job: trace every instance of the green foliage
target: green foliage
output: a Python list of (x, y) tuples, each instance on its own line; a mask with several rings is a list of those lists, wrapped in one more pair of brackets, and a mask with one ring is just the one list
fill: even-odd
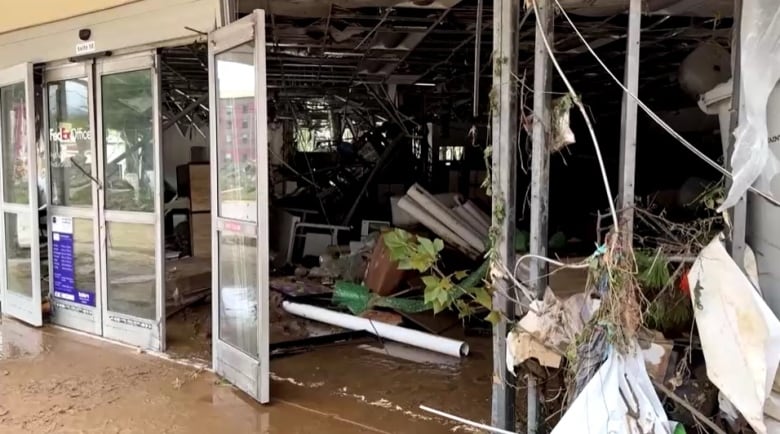
[(353, 314), (358, 315), (375, 307), (384, 307), (407, 313), (414, 313), (426, 311), (430, 308), (421, 300), (412, 298), (390, 297), (385, 297), (374, 294), (365, 286), (343, 281), (338, 281), (335, 285), (332, 299), (335, 304), (348, 308)]
[(655, 298), (649, 305), (646, 310), (644, 319), (647, 326), (652, 329), (662, 331), (683, 329), (687, 329), (692, 319), (692, 312), (688, 297), (678, 291), (667, 291)]
[[(400, 269), (415, 270), (421, 273), (430, 273), (422, 276), (424, 287), (424, 303), (438, 313), (448, 309), (455, 309), (461, 318), (467, 317), (476, 313), (480, 307), (492, 310), (492, 292), (482, 284), (488, 268), (489, 262), (485, 261), (478, 269), (471, 273), (464, 270), (449, 274), (444, 274), (437, 266), (444, 244), (442, 240), (438, 239), (431, 240), (423, 237), (418, 237), (399, 229), (386, 233), (383, 238), (393, 260), (398, 262)], [(491, 313), (485, 319), (492, 322), (497, 321), (500, 317)]]
[(660, 250), (655, 252), (638, 250), (635, 253), (638, 274), (637, 279), (644, 289), (659, 289), (663, 287), (669, 282), (671, 278), (669, 270), (669, 261), (661, 254)]
[(660, 251), (636, 250), (635, 254), (637, 269), (637, 280), (640, 284), (644, 294), (649, 300), (645, 311), (644, 320), (647, 326), (653, 329), (661, 331), (674, 330), (687, 328), (692, 320), (692, 313), (687, 295), (673, 287), (669, 261)]

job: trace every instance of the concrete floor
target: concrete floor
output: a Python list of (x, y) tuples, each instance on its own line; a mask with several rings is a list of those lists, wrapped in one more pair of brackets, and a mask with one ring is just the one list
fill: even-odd
[[(489, 370), (477, 383), (461, 384), (454, 378), (457, 368), (435, 368), (407, 369), (385, 354), (376, 354), (356, 346), (347, 351), (332, 348), (278, 360), (273, 363), (272, 405), (260, 406), (209, 372), (185, 366), (128, 348), (53, 328), (33, 329), (5, 318), (0, 326), (0, 433), (233, 433), (425, 433), (466, 432), (467, 428), (430, 416), (417, 409), (420, 399), (435, 407), (455, 402), (474, 413), (488, 416)], [(395, 396), (404, 396), (403, 401), (393, 401)], [(482, 390), (476, 396), (469, 396), (476, 390)]]

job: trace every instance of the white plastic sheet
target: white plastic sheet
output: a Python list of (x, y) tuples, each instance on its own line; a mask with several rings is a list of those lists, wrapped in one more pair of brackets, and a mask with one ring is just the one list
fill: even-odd
[(765, 408), (771, 393), (780, 358), (780, 322), (756, 291), (753, 285), (728, 254), (720, 240), (716, 237), (700, 254), (688, 275), (695, 318), (701, 341), (709, 379), (745, 418), (755, 431), (760, 434), (780, 432), (771, 426), (777, 422), (765, 418)]
[(667, 417), (646, 371), (644, 360), (637, 344), (633, 355), (623, 355), (613, 350), (607, 359), (573, 403), (553, 430), (551, 434), (669, 434), (673, 432), (672, 426)]
[(742, 105), (740, 109), (739, 125), (735, 132), (736, 140), (732, 161), (734, 180), (727, 197), (722, 205), (721, 210), (734, 206), (752, 184), (763, 191), (767, 191), (770, 181), (778, 172), (779, 164), (776, 157), (770, 152), (768, 143), (767, 106), (772, 92), (780, 77), (780, 11), (777, 0), (751, 0), (743, 3), (741, 36), (741, 89)]

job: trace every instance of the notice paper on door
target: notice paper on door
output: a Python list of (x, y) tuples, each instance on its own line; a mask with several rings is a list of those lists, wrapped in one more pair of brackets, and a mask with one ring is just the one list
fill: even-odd
[(75, 265), (73, 223), (72, 217), (53, 216), (51, 224), (52, 230), (52, 238), (51, 242), (52, 250), (52, 274), (53, 296), (60, 299), (88, 306), (95, 306), (95, 297), (93, 293), (78, 291), (76, 287), (75, 276)]

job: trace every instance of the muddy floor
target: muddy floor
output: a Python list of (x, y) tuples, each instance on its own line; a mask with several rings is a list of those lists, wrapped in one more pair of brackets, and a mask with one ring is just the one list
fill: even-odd
[[(380, 342), (371, 337), (357, 339), (347, 342), (320, 346), (298, 353), (276, 357), (272, 355), (271, 368), (273, 381), (295, 394), (297, 403), (336, 412), (346, 418), (360, 418), (368, 412), (381, 426), (385, 426), (385, 418), (405, 417), (418, 422), (434, 422), (436, 418), (419, 410), (419, 405), (423, 404), (483, 422), (489, 421), (491, 381), (491, 340), (486, 337), (464, 337), (455, 317), (453, 326), (446, 334), (469, 341), (471, 351), (468, 357), (462, 360), (390, 342)], [(210, 324), (210, 306), (200, 305), (187, 310), (186, 315), (177, 315), (168, 321), (168, 353), (173, 357), (191, 360), (205, 360), (210, 357), (210, 342), (201, 331), (204, 324)], [(272, 341), (277, 342), (342, 331), (337, 329), (324, 329), (320, 324), (294, 318), (283, 317), (272, 323)], [(430, 327), (440, 327), (453, 320), (430, 321)], [(396, 429), (389, 432), (433, 432), (410, 429)], [(351, 405), (332, 405), (332, 398)]]
[[(261, 406), (206, 370), (211, 360), (211, 305), (208, 298), (174, 315), (167, 322), (168, 357), (189, 362), (189, 367), (132, 349), (50, 327), (35, 330), (9, 319), (0, 321), (0, 433), (213, 433), (424, 433), (475, 432), (471, 428), (430, 415), (418, 408), (422, 404), (484, 423), (489, 422), (492, 362), (490, 337), (465, 337), (457, 319), (447, 327), (440, 316), (424, 326), (468, 342), (472, 352), (465, 359), (456, 359), (373, 338), (362, 338), (271, 359), (271, 405)], [(272, 343), (331, 333), (337, 330), (277, 312), (271, 322)], [(582, 288), (582, 275), (566, 281), (565, 288)], [(524, 390), (518, 392), (518, 416), (524, 415)]]
[[(287, 358), (284, 364), (273, 364), (272, 405), (260, 406), (206, 371), (180, 365), (135, 350), (50, 328), (35, 330), (5, 319), (0, 327), (0, 433), (283, 433), (443, 433), (463, 430), (457, 425), (423, 415), (417, 410), (386, 399), (387, 386), (381, 380), (369, 388), (374, 392), (367, 395), (355, 393), (374, 375), (369, 371), (352, 373), (360, 380), (357, 384), (343, 367), (341, 377), (326, 380), (322, 377), (299, 375), (295, 372), (305, 360)], [(333, 374), (333, 364), (306, 366), (306, 371), (323, 375)], [(344, 379), (349, 379), (354, 388), (337, 386)], [(388, 372), (388, 366), (371, 368)], [(397, 374), (387, 379), (403, 381)], [(413, 390), (423, 385), (409, 385)]]

